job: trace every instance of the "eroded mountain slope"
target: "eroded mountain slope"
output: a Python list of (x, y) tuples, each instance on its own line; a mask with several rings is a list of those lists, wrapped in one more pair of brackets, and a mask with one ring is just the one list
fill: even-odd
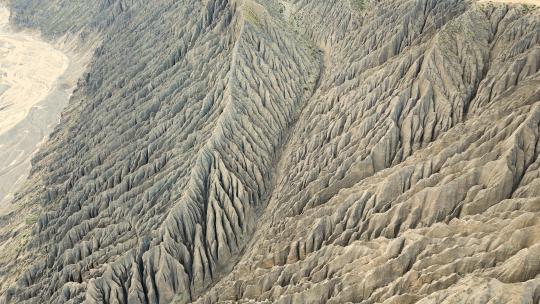
[[(72, 18), (86, 2), (53, 1), (62, 6), (40, 7), (37, 1), (16, 0), (14, 21), (22, 25), (38, 26), (51, 36), (67, 31), (100, 33), (104, 40), (46, 149), (35, 158), (32, 177), (16, 202), (27, 212), (40, 216), (35, 223), (13, 215), (2, 218), (2, 245), (12, 251), (2, 256), (0, 287), (6, 303), (184, 303), (188, 302), (369, 303), (438, 303), (537, 302), (540, 297), (539, 180), (540, 68), (540, 12), (535, 6), (485, 4), (456, 0), (352, 1), (336, 0), (260, 1), (107, 1), (80, 19)], [(66, 16), (53, 22), (48, 17), (59, 9)]]

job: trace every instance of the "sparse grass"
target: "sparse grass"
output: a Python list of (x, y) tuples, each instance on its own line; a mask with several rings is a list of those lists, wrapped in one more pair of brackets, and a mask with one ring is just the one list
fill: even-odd
[(243, 10), (243, 14), (246, 20), (253, 24), (254, 25), (258, 25), (260, 24), (260, 20), (257, 14), (256, 13), (253, 9), (249, 7), (245, 7)]
[(37, 222), (38, 218), (38, 216), (36, 215), (30, 215), (25, 219), (25, 223), (28, 225), (33, 225)]
[(359, 10), (363, 10), (365, 7), (365, 0), (350, 0), (353, 7), (354, 8), (355, 8)]
[(532, 9), (533, 11), (535, 7), (532, 5), (524, 4), (523, 7), (523, 13), (526, 14), (532, 11)]

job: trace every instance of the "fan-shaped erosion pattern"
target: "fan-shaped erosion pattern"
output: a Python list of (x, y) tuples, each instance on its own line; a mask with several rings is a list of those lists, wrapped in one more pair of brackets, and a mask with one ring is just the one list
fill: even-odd
[(334, 0), (235, 0), (176, 1), (100, 0), (99, 5), (78, 1), (13, 0), (14, 24), (36, 28), (51, 37), (77, 32), (81, 37), (97, 35), (101, 38), (88, 68), (47, 145), (34, 157), (31, 177), (16, 199), (22, 213), (1, 218), (0, 245), (11, 249), (0, 257), (0, 302), (7, 303), (352, 303), (486, 303), (491, 300), (512, 303), (537, 303), (540, 297), (540, 173), (539, 144), (540, 110), (540, 10), (535, 5), (449, 0), (358, 1)]

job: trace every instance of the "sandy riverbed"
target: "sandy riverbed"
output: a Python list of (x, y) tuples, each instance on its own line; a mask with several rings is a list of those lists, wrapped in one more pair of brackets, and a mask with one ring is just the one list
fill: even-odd
[(46, 97), (51, 90), (55, 82), (67, 69), (69, 62), (68, 57), (48, 43), (40, 40), (37, 36), (22, 32), (18, 33), (11, 31), (8, 23), (9, 17), (9, 11), (5, 8), (0, 8), (0, 135), (9, 130), (26, 117), (30, 109)]
[(31, 167), (30, 160), (33, 154), (44, 141), (58, 122), (61, 111), (67, 104), (77, 80), (84, 70), (85, 62), (88, 56), (77, 56), (71, 51), (67, 51), (70, 46), (62, 45), (66, 52), (54, 45), (41, 39), (37, 33), (14, 31), (9, 24), (9, 10), (0, 6), (0, 161), (0, 215), (10, 212), (12, 196), (25, 181)]

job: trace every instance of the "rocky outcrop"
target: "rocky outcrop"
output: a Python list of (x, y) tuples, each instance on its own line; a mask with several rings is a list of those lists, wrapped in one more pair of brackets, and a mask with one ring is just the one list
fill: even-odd
[(539, 174), (540, 78), (540, 10), (532, 6), (478, 3), (459, 0), (351, 1), (332, 0), (186, 1), (106, 1), (79, 15), (88, 4), (81, 2), (16, 0), (14, 21), (25, 26), (38, 26), (50, 37), (67, 32), (100, 33), (103, 41), (48, 144), (34, 159), (32, 176), (16, 202), (38, 218), (22, 224), (13, 214), (0, 220), (16, 230), (0, 229), (2, 245), (18, 248), (5, 255), (0, 266), (0, 288), (5, 303), (171, 303), (265, 302), (288, 303), (487, 303), (491, 298), (501, 302), (536, 303), (540, 296)]

